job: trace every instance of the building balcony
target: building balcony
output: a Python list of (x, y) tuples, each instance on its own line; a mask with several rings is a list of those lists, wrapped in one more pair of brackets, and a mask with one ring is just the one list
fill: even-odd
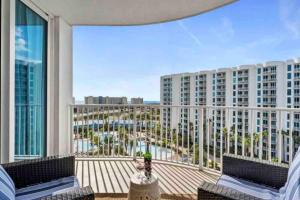
[[(202, 106), (178, 106), (146, 105), (71, 105), (72, 123), (72, 144), (74, 153), (76, 157), (76, 173), (82, 186), (91, 185), (95, 192), (102, 194), (114, 194), (126, 197), (128, 191), (130, 177), (137, 172), (135, 160), (141, 160), (144, 153), (148, 150), (152, 153), (154, 173), (159, 177), (162, 194), (174, 196), (183, 195), (192, 199), (196, 197), (198, 183), (203, 180), (215, 183), (220, 175), (222, 157), (223, 153), (229, 153), (251, 157), (269, 161), (276, 160), (280, 163), (288, 163), (292, 161), (283, 156), (287, 154), (293, 157), (297, 141), (293, 141), (293, 148), (284, 143), (284, 137), (294, 138), (293, 135), (285, 134), (288, 130), (283, 123), (270, 127), (277, 130), (278, 134), (273, 134), (268, 131), (269, 126), (263, 126), (266, 131), (262, 134), (255, 129), (259, 126), (254, 119), (257, 112), (276, 112), (282, 117), (291, 112), (295, 112), (295, 109), (258, 108), (248, 107)], [(233, 122), (233, 112), (238, 112), (245, 115), (245, 119), (239, 122), (238, 128)], [(162, 114), (167, 108), (171, 114), (163, 118)], [(186, 114), (180, 118), (180, 110), (185, 110)], [(294, 150), (286, 153), (287, 147)], [(224, 120), (219, 120), (221, 116)], [(259, 140), (254, 139), (258, 136)], [(87, 110), (90, 112), (82, 112)]]

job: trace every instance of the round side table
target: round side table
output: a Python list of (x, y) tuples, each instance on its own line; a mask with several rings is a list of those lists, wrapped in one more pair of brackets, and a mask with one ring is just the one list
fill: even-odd
[(149, 180), (143, 175), (138, 174), (140, 173), (135, 173), (131, 178), (130, 182), (130, 186), (128, 196), (128, 200), (160, 200), (160, 188), (158, 183), (158, 179), (156, 175), (152, 174), (151, 178)]

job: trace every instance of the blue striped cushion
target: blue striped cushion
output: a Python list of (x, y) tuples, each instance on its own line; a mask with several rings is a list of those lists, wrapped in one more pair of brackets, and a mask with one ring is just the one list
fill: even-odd
[(0, 199), (3, 200), (14, 200), (15, 198), (15, 187), (14, 183), (3, 167), (0, 164)]
[(18, 189), (16, 192), (16, 200), (30, 200), (39, 199), (43, 197), (56, 195), (57, 194), (66, 192), (74, 189), (79, 187), (79, 183), (76, 177), (75, 176), (71, 176), (69, 177), (63, 178), (49, 182), (31, 186), (24, 188)]
[(218, 181), (218, 183), (216, 184), (220, 185), (225, 186), (230, 188), (244, 193), (261, 199), (270, 200), (278, 199), (279, 195), (278, 191), (272, 188), (250, 182), (236, 178), (231, 177), (226, 175), (222, 175)]
[(289, 168), (288, 174), (288, 178), (286, 183), (285, 186), (280, 189), (280, 199), (283, 200), (299, 200), (300, 198), (300, 146), (299, 148), (294, 158), (294, 159)]

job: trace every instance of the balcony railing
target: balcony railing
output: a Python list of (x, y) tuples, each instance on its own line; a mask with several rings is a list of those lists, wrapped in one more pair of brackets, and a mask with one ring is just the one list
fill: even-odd
[[(210, 106), (179, 106), (157, 105), (71, 105), (74, 154), (78, 157), (94, 158), (103, 157), (117, 157), (140, 158), (147, 150), (152, 153), (153, 159), (189, 165), (201, 168), (210, 168), (221, 171), (223, 153), (231, 153), (281, 163), (290, 163), (299, 144), (299, 132), (294, 129), (294, 114), (300, 113), (300, 109), (276, 108), (265, 108)], [(276, 124), (270, 123), (276, 114)], [(266, 115), (270, 120), (264, 120)]]

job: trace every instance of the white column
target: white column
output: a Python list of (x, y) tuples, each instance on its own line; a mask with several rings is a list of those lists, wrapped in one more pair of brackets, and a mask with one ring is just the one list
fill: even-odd
[(15, 127), (14, 123), (15, 107), (14, 109), (15, 82), (14, 84), (15, 78), (15, 0), (11, 0), (9, 1), (6, 0), (2, 1), (1, 12), (2, 16), (1, 17), (1, 113), (0, 150), (0, 163), (11, 162), (14, 160), (14, 142), (15, 134), (14, 127)]
[(52, 61), (50, 72), (50, 77), (47, 78), (51, 80), (50, 85), (48, 88), (50, 90), (48, 99), (50, 99), (49, 106), (48, 108), (50, 119), (47, 120), (51, 127), (48, 128), (49, 132), (47, 136), (47, 155), (59, 155), (73, 153), (71, 141), (71, 136), (70, 123), (71, 123), (69, 106), (73, 103), (73, 93), (72, 50), (72, 26), (65, 22), (62, 18), (58, 17), (54, 17), (53, 21), (53, 43), (50, 43), (54, 46), (51, 48), (53, 56)]

